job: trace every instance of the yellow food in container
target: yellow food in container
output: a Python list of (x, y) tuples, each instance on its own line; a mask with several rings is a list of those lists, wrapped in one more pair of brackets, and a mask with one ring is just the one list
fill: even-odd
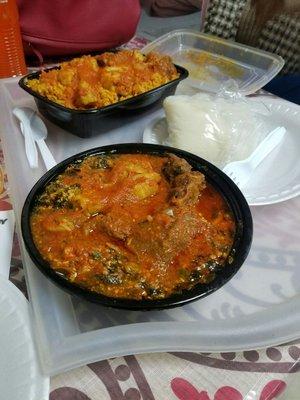
[(26, 85), (34, 91), (52, 101), (59, 104), (72, 109), (91, 109), (104, 107), (148, 91), (178, 78), (179, 74), (176, 69), (169, 56), (162, 55), (155, 53), (151, 53), (144, 55), (137, 50), (123, 50), (116, 52), (107, 52), (96, 56), (86, 55), (61, 64), (59, 69), (54, 69), (42, 72), (38, 79), (27, 80)]

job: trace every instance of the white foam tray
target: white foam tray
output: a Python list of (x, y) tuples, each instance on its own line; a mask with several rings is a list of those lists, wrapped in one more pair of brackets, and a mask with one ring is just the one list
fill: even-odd
[[(208, 352), (235, 351), (258, 348), (282, 343), (300, 337), (300, 229), (300, 197), (275, 205), (252, 208), (254, 223), (254, 241), (249, 257), (237, 275), (221, 289), (206, 298), (177, 309), (152, 312), (132, 312), (106, 309), (80, 300), (67, 294), (53, 285), (34, 267), (22, 245), (22, 254), (32, 310), (32, 319), (36, 342), (44, 373), (55, 374), (94, 361), (128, 354), (164, 351), (197, 351)], [(20, 215), (23, 203), (31, 187), (45, 171), (41, 160), (39, 170), (30, 170), (25, 156), (23, 140), (11, 111), (15, 105), (35, 106), (31, 97), (19, 88), (15, 79), (2, 80), (0, 95), (0, 131), (14, 208), (19, 232)], [(67, 133), (46, 121), (49, 132), (48, 144), (57, 161), (89, 148), (116, 142), (140, 142), (145, 125), (160, 111), (153, 111), (115, 130), (91, 139), (81, 139)]]

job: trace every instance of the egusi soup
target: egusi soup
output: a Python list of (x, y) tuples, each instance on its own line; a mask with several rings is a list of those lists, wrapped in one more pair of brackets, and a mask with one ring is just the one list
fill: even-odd
[(160, 156), (149, 154), (123, 154), (119, 155), (95, 155), (87, 157), (68, 166), (66, 170), (47, 185), (43, 193), (37, 198), (30, 220), (32, 233), (35, 244), (42, 256), (56, 272), (71, 282), (95, 292), (114, 298), (140, 299), (162, 299), (198, 284), (211, 282), (214, 278), (216, 268), (222, 268), (230, 252), (235, 232), (235, 224), (229, 208), (219, 193), (206, 182), (203, 174), (192, 170), (191, 166), (183, 159), (171, 154)]

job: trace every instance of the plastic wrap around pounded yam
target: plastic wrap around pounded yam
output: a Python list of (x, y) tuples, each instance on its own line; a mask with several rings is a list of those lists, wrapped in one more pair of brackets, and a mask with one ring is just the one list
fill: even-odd
[(167, 97), (164, 102), (164, 109), (166, 116), (168, 128), (168, 137), (165, 144), (180, 148), (193, 153), (211, 162), (221, 168), (229, 162), (236, 160), (241, 160), (247, 158), (268, 133), (268, 129), (265, 122), (262, 114), (258, 112), (257, 105), (248, 100), (232, 98), (225, 98), (218, 96), (214, 96), (203, 93), (200, 93), (192, 96), (180, 95)]

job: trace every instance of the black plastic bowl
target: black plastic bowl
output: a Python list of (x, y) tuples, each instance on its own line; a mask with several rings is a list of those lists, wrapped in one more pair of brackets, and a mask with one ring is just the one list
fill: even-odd
[[(81, 297), (89, 301), (99, 303), (105, 306), (135, 310), (148, 310), (168, 308), (179, 306), (204, 297), (214, 292), (232, 278), (239, 269), (247, 257), (251, 244), (253, 231), (251, 214), (247, 202), (238, 188), (223, 172), (208, 162), (187, 152), (169, 147), (157, 145), (134, 143), (136, 144), (118, 144), (95, 148), (75, 155), (63, 161), (49, 171), (35, 184), (24, 203), (21, 220), (22, 234), (28, 252), (34, 263), (42, 273), (60, 287), (70, 293)], [(234, 217), (236, 225), (236, 232), (232, 249), (229, 255), (227, 263), (217, 271), (215, 279), (210, 284), (197, 284), (194, 288), (161, 300), (135, 300), (111, 298), (88, 290), (70, 282), (55, 272), (50, 266), (48, 262), (43, 259), (35, 245), (32, 236), (30, 225), (30, 217), (36, 198), (43, 192), (46, 185), (64, 171), (68, 165), (87, 156), (97, 154), (123, 154), (141, 153), (161, 155), (168, 153), (172, 153), (187, 160), (192, 167), (205, 175), (207, 181), (223, 196), (230, 208)]]
[[(165, 97), (174, 94), (176, 88), (179, 82), (188, 77), (188, 71), (182, 67), (175, 65), (178, 73), (180, 74), (178, 78), (151, 90), (141, 94), (113, 104), (101, 108), (86, 110), (77, 110), (65, 107), (52, 101), (30, 89), (25, 83), (29, 80), (39, 78), (41, 71), (29, 74), (20, 79), (19, 86), (34, 97), (39, 112), (47, 119), (73, 134), (80, 137), (85, 138), (91, 137), (123, 125), (123, 123), (137, 118), (140, 113), (155, 105), (160, 106)], [(45, 69), (46, 71), (60, 67)]]

